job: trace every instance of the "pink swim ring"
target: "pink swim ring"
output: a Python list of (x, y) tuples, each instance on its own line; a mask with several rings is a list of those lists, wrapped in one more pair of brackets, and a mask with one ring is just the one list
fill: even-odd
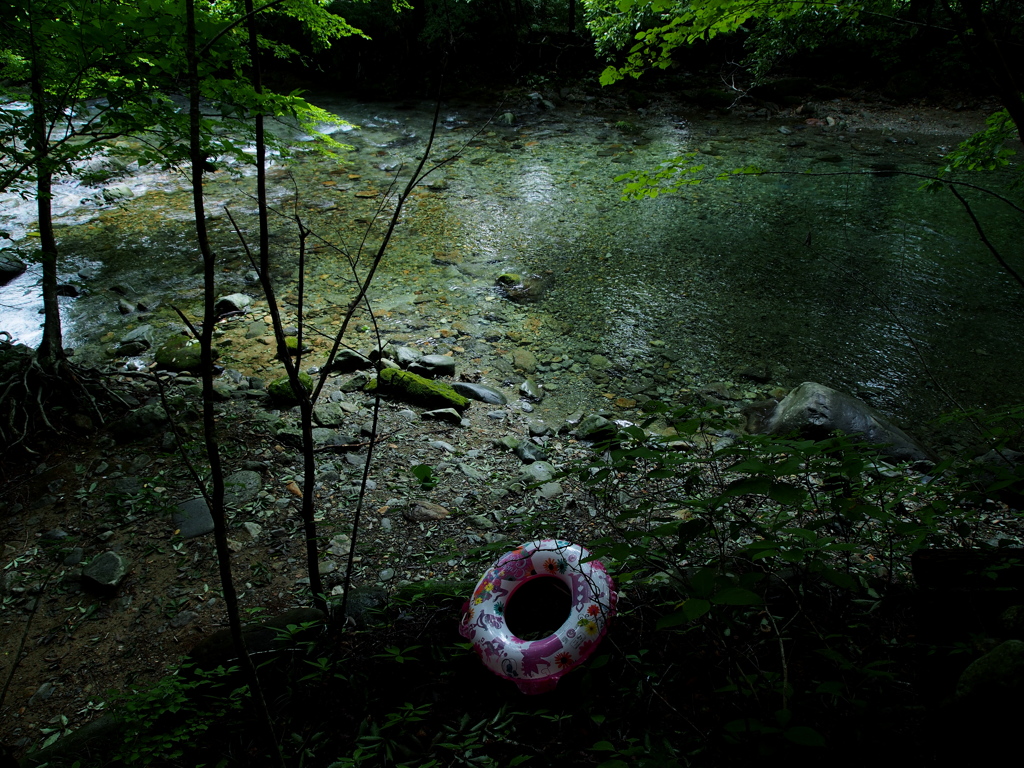
[[(481, 578), (464, 610), (459, 632), (470, 641), (486, 666), (496, 674), (514, 682), (524, 694), (537, 694), (553, 689), (563, 675), (580, 665), (594, 650), (603, 637), (614, 614), (617, 597), (612, 579), (599, 561), (581, 562), (590, 556), (586, 549), (566, 541), (548, 539), (529, 542), (502, 556)], [(555, 633), (541, 640), (527, 641), (515, 636), (506, 625), (505, 606), (525, 583), (541, 578), (557, 578), (568, 587), (571, 598), (569, 616)]]

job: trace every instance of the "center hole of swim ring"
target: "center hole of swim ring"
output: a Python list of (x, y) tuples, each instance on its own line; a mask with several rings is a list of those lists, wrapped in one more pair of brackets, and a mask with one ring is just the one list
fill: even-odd
[(504, 610), (505, 621), (511, 633), (522, 640), (531, 641), (543, 639), (555, 633), (569, 617), (571, 608), (571, 597), (569, 586), (556, 577), (539, 577), (526, 582), (509, 597)]

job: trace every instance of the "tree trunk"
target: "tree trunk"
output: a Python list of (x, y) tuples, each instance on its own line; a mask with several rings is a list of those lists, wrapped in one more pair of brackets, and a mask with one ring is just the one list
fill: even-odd
[(38, 358), (44, 366), (53, 367), (64, 359), (61, 325), (57, 292), (57, 265), (58, 255), (52, 221), (52, 171), (49, 158), (49, 131), (47, 121), (47, 103), (44, 81), (42, 54), (38, 46), (33, 16), (29, 29), (31, 55), (30, 74), (30, 96), (32, 107), (33, 142), (36, 155), (36, 184), (38, 223), (40, 238), (40, 259), (42, 267), (42, 284), (44, 319), (43, 337), (37, 351)]
[(210, 467), (211, 485), (208, 493), (204, 491), (214, 523), (214, 535), (222, 590), (232, 639), (244, 675), (248, 683), (254, 709), (259, 723), (259, 735), (274, 765), (283, 766), (283, 760), (255, 666), (245, 646), (237, 598), (231, 570), (230, 550), (228, 546), (224, 505), (225, 485), (217, 437), (216, 416), (214, 409), (212, 335), (217, 318), (215, 314), (216, 288), (215, 256), (210, 245), (206, 223), (203, 189), (204, 157), (201, 146), (198, 59), (196, 46), (195, 0), (186, 0), (186, 49), (189, 85), (189, 139), (192, 189), (197, 241), (203, 258), (204, 270), (204, 319), (200, 339), (203, 397), (203, 420), (206, 451)]

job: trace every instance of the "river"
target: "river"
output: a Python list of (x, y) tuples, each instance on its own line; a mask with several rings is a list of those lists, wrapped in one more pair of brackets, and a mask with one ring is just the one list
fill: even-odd
[[(858, 395), (933, 442), (946, 439), (928, 423), (957, 404), (992, 408), (1024, 400), (1020, 371), (1021, 292), (984, 247), (963, 208), (947, 193), (922, 193), (919, 179), (885, 172), (892, 169), (930, 174), (959, 136), (914, 132), (913, 122), (894, 130), (856, 130), (857, 112), (825, 104), (837, 122), (725, 117), (656, 104), (640, 115), (586, 96), (552, 105), (526, 96), (497, 110), (464, 104), (443, 106), (433, 158), (459, 157), (430, 174), (408, 203), (371, 294), (384, 337), (455, 356), (461, 370), (499, 383), (530, 369), (549, 392), (548, 407), (563, 414), (602, 407), (625, 409), (644, 396), (684, 402), (712, 384), (722, 396), (750, 399), (812, 379)], [(171, 305), (197, 313), (201, 281), (189, 223), (190, 195), (182, 175), (137, 167), (131, 162), (132, 140), (113, 146), (128, 174), (104, 183), (130, 185), (133, 198), (107, 203), (97, 187), (64, 180), (55, 195), (63, 277), (82, 289), (79, 297), (61, 299), (66, 342), (86, 362), (106, 361), (113, 342), (143, 322), (165, 337), (180, 325)], [(312, 151), (302, 132), (279, 129), (297, 148), (270, 168), (274, 258), (285, 295), (296, 279), (294, 215), (315, 233), (307, 276), (311, 321), (327, 330), (351, 295), (351, 263), (366, 232), (367, 253), (381, 236), (389, 186), (415, 164), (430, 132), (430, 104), (367, 104), (327, 96), (312, 99), (358, 127), (333, 134), (356, 149), (331, 161)], [(256, 295), (248, 263), (224, 209), (230, 209), (250, 238), (253, 230), (252, 170), (224, 163), (207, 178), (208, 209), (224, 294), (240, 290)], [(678, 195), (624, 202), (615, 175), (693, 150), (710, 171), (753, 165), (780, 173), (701, 183)], [(0, 289), (1, 327), (26, 344), (39, 341), (38, 273), (31, 271)], [(1008, 258), (1018, 257), (1021, 216), (976, 192), (969, 201)], [(0, 222), (15, 248), (30, 248), (34, 221), (30, 203), (6, 196)], [(537, 294), (530, 302), (511, 302), (495, 283), (505, 273), (536, 276)], [(258, 365), (236, 349), (227, 349), (226, 365), (269, 376), (274, 361)], [(353, 333), (350, 344), (366, 349), (371, 336)], [(120, 298), (147, 310), (120, 314)]]

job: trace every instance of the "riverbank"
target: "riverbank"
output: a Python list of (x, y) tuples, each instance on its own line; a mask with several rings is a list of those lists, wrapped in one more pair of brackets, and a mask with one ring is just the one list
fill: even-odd
[[(722, 351), (729, 360), (664, 355), (665, 334), (644, 332), (640, 315), (613, 324), (617, 332), (566, 348), (576, 331), (572, 313), (506, 300), (496, 279), (516, 267), (527, 275), (545, 260), (528, 248), (495, 260), (495, 251), (452, 242), (444, 250), (414, 236), (381, 288), (379, 304), (385, 338), (423, 353), (447, 354), (457, 361), (459, 376), (502, 392), (507, 404), (473, 403), (458, 424), (422, 418), (423, 408), (388, 400), (383, 405), (355, 577), (361, 585), (390, 588), (404, 581), (475, 579), (487, 563), (473, 548), (547, 535), (586, 542), (606, 530), (592, 498), (571, 478), (556, 478), (554, 472), (591, 455), (590, 446), (570, 433), (582, 416), (605, 406), (610, 417), (638, 423), (647, 398), (720, 403), (737, 425), (742, 407), (800, 382), (737, 345)], [(94, 717), (108, 689), (125, 690), (153, 679), (224, 621), (208, 534), (184, 539), (182, 523), (193, 518), (171, 516), (197, 493), (161, 427), (133, 442), (106, 428), (78, 445), (68, 444), (8, 482), (5, 495), (4, 659), (13, 658), (29, 615), (28, 650), (1, 713), (3, 740), (24, 748)], [(365, 459), (372, 401), (353, 384), (354, 374), (335, 376), (325, 393), (318, 487), (304, 490), (294, 442), (294, 416), (267, 401), (263, 386), (281, 370), (266, 339), (265, 307), (256, 302), (248, 315), (227, 319), (216, 329), (222, 360), (220, 417), (229, 469), (238, 483), (231, 533), (243, 606), (275, 612), (306, 602), (302, 547), (296, 512), (299, 493), (316, 494), (324, 537), (322, 573), (333, 592), (346, 559), (356, 485)], [(794, 141), (780, 127), (829, 142), (842, 135), (828, 119), (846, 120), (848, 131), (869, 120), (878, 140), (907, 123), (936, 133), (971, 129), (963, 115), (930, 115), (915, 109), (856, 108), (842, 103), (809, 116), (753, 105), (736, 121), (761, 124), (774, 143)], [(512, 152), (536, 166), (539, 154), (581, 135), (552, 126), (545, 94), (522, 93), (510, 108), (517, 123), (507, 136), (497, 131), (466, 158), (466, 165), (487, 173)], [(422, 190), (419, 229), (450, 238), (438, 197), (469, 210), (478, 179), (452, 173), (439, 188)], [(376, 157), (341, 174), (313, 176), (321, 188), (340, 190), (333, 211), (348, 222), (367, 215), (348, 201), (379, 180), (359, 177), (391, 158)], [(82, 565), (110, 550), (127, 559), (129, 569), (114, 598), (94, 594), (79, 578)], [(606, 104), (578, 101), (569, 90), (554, 107), (601, 115), (594, 132), (607, 161), (634, 151), (619, 136)], [(97, 353), (116, 345), (152, 317), (135, 305), (122, 317), (116, 298), (102, 296), (117, 326), (87, 329)], [(552, 292), (578, 291), (610, 276), (615, 261), (598, 248), (585, 254), (595, 267), (550, 286)], [(195, 438), (197, 393), (194, 379), (178, 376), (170, 387), (177, 419)], [(112, 242), (141, 232), (148, 223), (119, 208), (106, 220)], [(134, 409), (157, 403), (153, 386), (125, 378)], [(531, 205), (554, 187), (550, 184), (521, 188), (513, 205)], [(245, 288), (245, 265), (237, 253), (227, 258), (230, 278)], [(535, 446), (548, 457), (527, 462), (510, 447), (517, 441)], [(438, 483), (428, 490), (410, 467), (427, 466)], [(313, 308), (326, 321), (336, 304), (327, 294)], [(150, 351), (145, 347), (126, 361), (131, 367), (148, 367)], [(518, 388), (530, 376), (542, 389), (524, 397)], [(363, 332), (351, 344), (368, 354), (371, 336)], [(403, 268), (415, 272), (419, 286), (397, 281)], [(642, 107), (648, 116), (664, 108), (655, 103)], [(616, 198), (611, 184), (600, 206)], [(313, 337), (313, 352), (322, 352), (325, 344)]]

